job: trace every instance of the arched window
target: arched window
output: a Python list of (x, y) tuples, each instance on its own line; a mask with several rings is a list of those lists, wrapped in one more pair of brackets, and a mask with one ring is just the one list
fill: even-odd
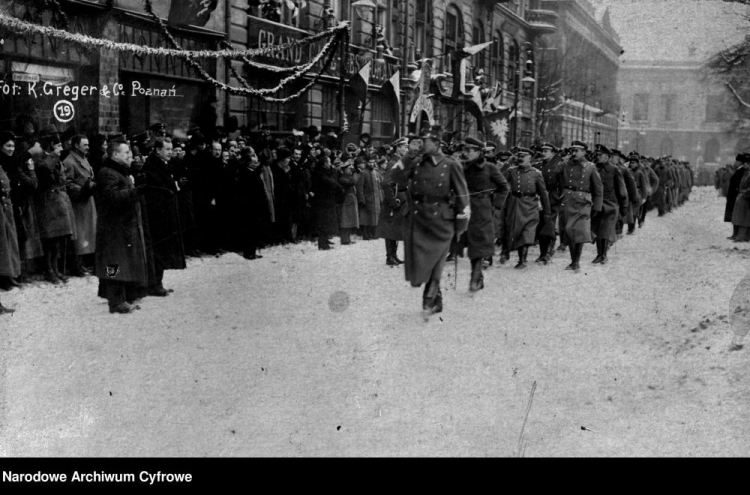
[(464, 40), (463, 21), (460, 12), (454, 5), (450, 5), (446, 10), (445, 19), (445, 27), (443, 53), (444, 66), (450, 70), (451, 66), (451, 53), (464, 45)]
[(504, 46), (502, 33), (500, 31), (496, 31), (493, 40), (493, 44), (491, 48), (492, 66), (491, 70), (493, 82), (493, 84), (503, 82), (504, 66)]

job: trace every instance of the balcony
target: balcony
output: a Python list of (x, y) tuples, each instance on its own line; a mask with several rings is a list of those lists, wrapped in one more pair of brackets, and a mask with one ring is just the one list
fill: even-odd
[(531, 9), (526, 11), (526, 20), (529, 24), (532, 31), (539, 35), (556, 33), (556, 23), (558, 16), (556, 12), (548, 10), (536, 9)]

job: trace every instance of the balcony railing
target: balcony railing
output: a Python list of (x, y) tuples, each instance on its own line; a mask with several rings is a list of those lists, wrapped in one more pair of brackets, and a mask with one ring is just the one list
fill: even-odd
[(526, 20), (530, 25), (531, 29), (538, 34), (550, 34), (556, 32), (556, 25), (558, 14), (554, 11), (538, 9), (531, 9), (526, 11)]

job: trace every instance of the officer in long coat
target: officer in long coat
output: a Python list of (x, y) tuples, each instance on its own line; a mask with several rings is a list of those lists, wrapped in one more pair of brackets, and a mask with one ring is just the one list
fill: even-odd
[(153, 257), (153, 270), (149, 271), (150, 278), (148, 286), (148, 295), (163, 297), (174, 291), (165, 289), (163, 285), (164, 270), (178, 270), (186, 268), (185, 255), (179, 216), (179, 211), (176, 186), (168, 166), (172, 153), (172, 139), (159, 137), (154, 140), (153, 151), (147, 158), (136, 185), (143, 185), (143, 198), (145, 202), (145, 215), (147, 216), (148, 230), (146, 237), (146, 245)]
[(463, 144), (468, 159), (464, 164), (464, 173), (470, 197), (471, 214), (466, 235), (469, 257), (472, 269), (469, 290), (473, 292), (484, 288), (482, 259), (494, 256), (494, 244), (495, 234), (493, 222), (493, 204), (503, 205), (509, 192), (509, 186), (506, 179), (499, 171), (496, 166), (485, 159), (484, 153), (485, 143), (473, 138), (467, 138)]
[(562, 192), (561, 223), (564, 227), (565, 238), (569, 248), (572, 262), (565, 268), (576, 272), (580, 271), (580, 259), (584, 243), (591, 243), (591, 214), (600, 212), (602, 208), (603, 189), (601, 179), (594, 165), (586, 159), (587, 145), (580, 141), (573, 141), (571, 147), (573, 155), (569, 160), (563, 162), (560, 169), (558, 185)]
[[(732, 218), (732, 223), (736, 233), (734, 242), (750, 242), (750, 173), (745, 173), (741, 181), (734, 206)], [(750, 154), (743, 153), (738, 156), (738, 161), (744, 164), (743, 169), (747, 168), (750, 161)]]
[(618, 220), (616, 224), (616, 231), (618, 239), (622, 236), (624, 224), (628, 224), (628, 234), (633, 235), (635, 227), (635, 214), (640, 204), (640, 194), (636, 179), (628, 167), (624, 163), (625, 157), (618, 149), (613, 149), (610, 162), (619, 168), (625, 184), (628, 200), (626, 207), (620, 210)]
[(139, 193), (130, 176), (130, 166), (133, 159), (129, 145), (122, 141), (111, 141), (108, 145), (108, 156), (97, 176), (95, 197), (98, 210), (97, 225), (97, 246), (95, 268), (95, 274), (100, 280), (99, 295), (108, 299), (110, 313), (130, 313), (139, 306), (130, 304), (144, 293), (144, 289), (148, 283), (146, 249)]
[(316, 224), (318, 232), (318, 250), (331, 250), (330, 237), (339, 233), (339, 223), (336, 199), (336, 195), (343, 193), (344, 189), (338, 182), (337, 173), (333, 168), (329, 157), (321, 156), (315, 169), (312, 174), (313, 209), (315, 214)]
[(561, 199), (562, 199), (559, 186), (557, 182), (559, 179), (559, 169), (561, 159), (555, 146), (549, 143), (544, 143), (541, 145), (542, 159), (536, 164), (536, 168), (541, 171), (549, 197), (550, 209), (549, 217), (545, 218), (544, 214), (540, 210), (540, 220), (537, 229), (537, 237), (540, 247), (540, 256), (534, 261), (547, 264), (555, 252), (556, 230), (560, 208)]
[(539, 206), (541, 201), (543, 217), (545, 221), (549, 220), (550, 212), (550, 205), (547, 191), (542, 173), (531, 166), (532, 151), (526, 148), (518, 148), (516, 155), (519, 160), (519, 165), (507, 169), (506, 178), (510, 186), (510, 193), (506, 207), (505, 217), (507, 244), (510, 250), (518, 250), (519, 261), (515, 268), (522, 269), (527, 267), (527, 261), (528, 249), (534, 242), (540, 217)]
[(658, 180), (658, 186), (653, 189), (651, 200), (654, 207), (656, 207), (658, 212), (658, 216), (663, 216), (667, 211), (667, 199), (671, 182), (671, 178), (666, 165), (662, 160), (657, 160), (653, 166), (653, 170), (657, 176)]
[(442, 294), (440, 290), (440, 280), (452, 238), (466, 230), (470, 215), (468, 190), (462, 166), (455, 160), (444, 155), (440, 148), (442, 133), (438, 125), (423, 134), (423, 139), (412, 139), (409, 144), (409, 153), (392, 168), (392, 179), (404, 187), (411, 181), (410, 190), (411, 194), (404, 232), (405, 254), (405, 278), (414, 288), (426, 284), (423, 295), (423, 312), (427, 315), (442, 311)]
[(390, 266), (396, 266), (404, 262), (397, 257), (398, 242), (404, 240), (404, 219), (408, 210), (408, 188), (394, 180), (391, 171), (398, 160), (405, 155), (408, 148), (408, 138), (404, 138), (393, 144), (396, 150), (394, 154), (395, 160), (391, 161), (381, 183), (383, 195), (383, 203), (381, 204), (380, 215), (376, 229), (376, 237), (385, 239), (386, 255), (386, 264)]
[(602, 210), (592, 218), (592, 230), (596, 240), (597, 256), (592, 262), (604, 264), (608, 262), (607, 254), (609, 247), (617, 241), (616, 228), (616, 222), (619, 217), (619, 212), (628, 207), (628, 196), (626, 186), (620, 168), (610, 163), (612, 152), (600, 143), (596, 148), (596, 165), (603, 187)]
[(96, 249), (96, 207), (93, 195), (96, 185), (94, 171), (87, 159), (89, 147), (88, 139), (85, 135), (77, 134), (71, 140), (71, 151), (63, 162), (67, 185), (67, 192), (72, 204), (75, 217), (76, 233), (76, 239), (74, 243), (76, 257), (72, 273), (77, 276), (83, 276), (91, 273), (83, 265), (82, 256), (94, 253)]
[(635, 180), (638, 191), (638, 202), (632, 202), (630, 207), (633, 212), (631, 224), (629, 219), (627, 235), (633, 234), (635, 230), (636, 221), (640, 222), (641, 214), (641, 210), (645, 208), (645, 203), (650, 191), (650, 186), (648, 178), (640, 161), (638, 154), (633, 152), (627, 157), (627, 164)]
[(639, 229), (644, 225), (647, 213), (655, 207), (654, 201), (652, 199), (656, 190), (658, 189), (660, 182), (659, 178), (651, 166), (649, 162), (645, 160), (635, 152), (631, 152), (631, 156), (634, 153), (638, 156), (638, 159), (641, 164), (642, 169), (648, 180), (649, 187), (648, 188), (648, 195), (645, 202), (642, 207), (638, 221)]
[[(733, 213), (736, 200), (739, 194), (740, 186), (745, 175), (750, 167), (750, 164), (746, 161), (747, 153), (739, 153), (735, 159), (737, 168), (729, 180), (726, 197), (727, 199), (724, 218), (724, 222), (732, 222)], [(733, 224), (733, 231), (732, 236), (728, 237), (729, 240), (736, 240), (738, 236), (738, 227)]]

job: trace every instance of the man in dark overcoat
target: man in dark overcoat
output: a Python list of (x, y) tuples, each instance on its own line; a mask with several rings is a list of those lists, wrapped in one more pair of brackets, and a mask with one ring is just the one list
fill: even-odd
[(100, 280), (99, 295), (108, 299), (110, 313), (129, 313), (139, 307), (129, 304), (143, 293), (142, 289), (148, 283), (145, 239), (139, 193), (130, 177), (130, 166), (133, 158), (128, 144), (123, 141), (115, 141), (108, 143), (108, 157), (103, 164), (96, 181), (95, 198), (98, 212), (97, 223), (97, 249), (95, 259), (95, 274)]
[(550, 208), (550, 213), (547, 220), (544, 214), (540, 209), (540, 218), (537, 230), (537, 237), (540, 248), (540, 255), (535, 261), (546, 265), (554, 254), (555, 250), (556, 232), (556, 228), (560, 208), (561, 198), (560, 188), (557, 182), (559, 179), (560, 156), (556, 147), (550, 143), (543, 143), (540, 148), (542, 155), (542, 159), (538, 161), (535, 168), (541, 171), (549, 198)]
[(468, 255), (472, 267), (469, 290), (474, 292), (484, 288), (482, 259), (494, 256), (494, 243), (495, 235), (493, 217), (493, 203), (503, 206), (509, 191), (509, 186), (506, 179), (499, 171), (495, 165), (485, 160), (484, 149), (486, 144), (474, 138), (467, 138), (463, 144), (468, 159), (464, 164), (464, 173), (470, 197), (471, 214), (466, 235), (468, 250)]
[(177, 270), (186, 268), (182, 231), (179, 220), (179, 210), (175, 183), (168, 167), (171, 158), (173, 146), (170, 138), (157, 137), (154, 141), (153, 151), (147, 158), (136, 185), (144, 185), (142, 189), (148, 228), (146, 239), (147, 250), (152, 252), (154, 267), (149, 273), (148, 295), (163, 297), (174, 291), (165, 289), (163, 285), (164, 270)]
[(462, 166), (455, 160), (443, 154), (440, 148), (442, 132), (439, 126), (434, 126), (419, 138), (410, 141), (408, 154), (393, 166), (391, 173), (393, 180), (403, 187), (411, 181), (410, 190), (411, 194), (404, 232), (405, 254), (405, 278), (414, 288), (425, 284), (422, 309), (425, 315), (441, 312), (443, 308), (440, 280), (452, 238), (466, 230), (470, 215), (468, 190)]
[(93, 194), (96, 185), (93, 168), (88, 162), (87, 157), (89, 150), (89, 141), (85, 135), (78, 134), (71, 138), (71, 151), (63, 162), (67, 184), (66, 189), (74, 211), (76, 228), (76, 239), (73, 244), (75, 249), (75, 262), (70, 273), (76, 276), (83, 276), (91, 273), (84, 267), (82, 256), (94, 254), (96, 247), (96, 226), (97, 216), (95, 202)]
[(338, 183), (336, 170), (332, 168), (332, 164), (329, 157), (321, 155), (315, 168), (312, 173), (312, 187), (313, 197), (312, 206), (315, 216), (318, 235), (318, 250), (328, 250), (332, 248), (330, 237), (339, 234), (339, 224), (336, 198), (336, 194), (343, 194), (344, 188)]
[(238, 202), (239, 236), (241, 240), (244, 259), (255, 260), (264, 257), (257, 253), (263, 234), (271, 223), (271, 210), (259, 160), (250, 147), (243, 147), (240, 152), (240, 158), (238, 164)]
[(366, 165), (359, 175), (356, 188), (359, 205), (359, 221), (363, 236), (363, 240), (374, 240), (376, 237), (376, 228), (380, 216), (381, 204), (381, 192), (380, 175), (376, 172), (377, 164), (377, 156), (371, 155), (367, 157)]
[(519, 160), (518, 165), (509, 169), (506, 173), (506, 178), (510, 186), (510, 193), (506, 207), (505, 220), (507, 237), (506, 242), (510, 250), (518, 250), (519, 261), (515, 269), (523, 269), (528, 266), (527, 261), (528, 249), (534, 242), (540, 217), (539, 206), (541, 201), (543, 218), (548, 221), (550, 213), (550, 207), (548, 195), (542, 173), (531, 166), (532, 151), (526, 148), (518, 148), (516, 155)]
[[(732, 222), (732, 218), (734, 210), (735, 203), (739, 193), (741, 183), (750, 166), (746, 161), (747, 153), (741, 153), (736, 155), (735, 162), (736, 169), (729, 180), (726, 197), (727, 199), (724, 218), (724, 222)], [(733, 241), (737, 239), (739, 230), (737, 226), (733, 224), (733, 233), (728, 239)]]
[(565, 269), (577, 272), (580, 270), (580, 259), (584, 243), (591, 243), (591, 214), (600, 212), (602, 208), (602, 198), (603, 192), (601, 179), (594, 164), (586, 160), (587, 145), (580, 141), (573, 141), (571, 146), (572, 154), (570, 159), (562, 163), (559, 173), (558, 187), (562, 189), (561, 216), (561, 223), (564, 227), (565, 238), (569, 248), (572, 262)]
[[(733, 226), (736, 233), (734, 240), (736, 242), (746, 242), (750, 241), (750, 173), (745, 173), (740, 183), (733, 210), (732, 221)], [(750, 154), (746, 153), (742, 153), (737, 156), (737, 161), (742, 164), (742, 169), (747, 169), (750, 165)]]
[(608, 264), (607, 254), (609, 247), (617, 241), (616, 228), (616, 222), (619, 217), (619, 212), (628, 207), (628, 196), (626, 187), (620, 168), (610, 163), (612, 152), (606, 147), (600, 144), (595, 149), (597, 171), (601, 179), (603, 190), (602, 207), (601, 211), (592, 217), (592, 230), (595, 237), (597, 248), (597, 256), (592, 263)]

